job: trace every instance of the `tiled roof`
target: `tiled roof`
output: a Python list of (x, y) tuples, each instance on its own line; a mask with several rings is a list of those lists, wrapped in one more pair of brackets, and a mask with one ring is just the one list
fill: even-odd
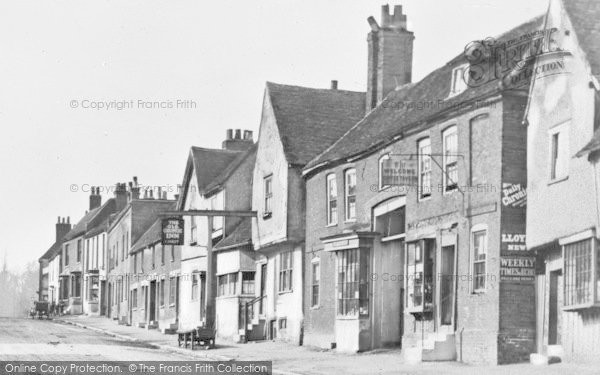
[(139, 239), (139, 240), (135, 242), (131, 249), (130, 253), (133, 253), (159, 241), (161, 241), (161, 225), (162, 221), (158, 218)]
[(60, 251), (62, 243), (62, 240), (59, 240), (52, 245), (39, 259), (40, 260), (44, 259), (49, 260), (50, 260)]
[(600, 0), (562, 0), (574, 28), (580, 45), (587, 57), (592, 69), (592, 74), (600, 77)]
[(82, 219), (65, 235), (64, 240), (70, 240), (84, 234), (86, 230), (87, 224), (101, 209), (101, 206), (86, 213)]
[(242, 218), (239, 223), (232, 232), (215, 245), (215, 250), (230, 248), (236, 246), (240, 246), (247, 245), (251, 243), (251, 218)]
[(288, 163), (304, 165), (338, 139), (351, 127), (365, 115), (365, 93), (341, 90), (307, 88), (303, 87), (284, 85), (267, 82), (266, 91), (274, 111), (275, 118)]
[(241, 152), (237, 151), (220, 149), (210, 149), (198, 147), (191, 147), (191, 153), (194, 169), (196, 173), (198, 188), (201, 191), (217, 177)]
[[(462, 53), (440, 68), (434, 71), (417, 83), (403, 86), (389, 94), (383, 102), (353, 127), (330, 147), (307, 164), (304, 170), (306, 172), (316, 167), (371, 151), (375, 151), (391, 142), (404, 131), (424, 123), (429, 119), (447, 110), (452, 110), (484, 97), (498, 91), (500, 87), (499, 81), (493, 80), (478, 87), (469, 87), (459, 95), (449, 98), (451, 87), (451, 80), (453, 69), (468, 62)], [(523, 24), (496, 38), (498, 42), (514, 39), (541, 26), (544, 17), (540, 16)]]
[[(231, 162), (229, 164), (222, 172), (200, 191), (203, 194), (209, 193), (214, 189), (224, 184), (231, 175), (242, 163), (250, 158), (254, 160), (256, 158), (257, 144), (254, 144), (250, 149), (244, 152), (239, 153), (235, 159)], [(250, 163), (253, 165), (253, 162)]]

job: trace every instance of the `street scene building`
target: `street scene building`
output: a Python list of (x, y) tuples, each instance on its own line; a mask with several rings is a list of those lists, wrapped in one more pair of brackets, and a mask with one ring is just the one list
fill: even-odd
[(598, 241), (600, 203), (598, 157), (600, 114), (600, 86), (598, 82), (600, 71), (600, 47), (598, 39), (600, 25), (589, 20), (600, 16), (600, 3), (592, 1), (562, 1), (552, 0), (545, 19), (546, 29), (553, 30), (554, 51), (538, 55), (525, 118), (528, 133), (527, 166), (528, 183), (526, 247), (537, 254), (536, 281), (537, 353), (559, 355), (570, 360), (591, 360), (600, 351), (600, 314), (597, 308), (600, 299), (600, 263)]
[(266, 82), (256, 140), (251, 130), (228, 129), (220, 148), (190, 146), (183, 168), (183, 177), (173, 197), (162, 187), (142, 188), (137, 179), (114, 185), (114, 196), (103, 203), (99, 187), (92, 187), (87, 213), (71, 228), (70, 219), (58, 218), (55, 242), (39, 259), (39, 300), (57, 303), (67, 315), (104, 316), (119, 325), (154, 330), (180, 338), (207, 336), (198, 341), (290, 345), (347, 353), (398, 349), (398, 358), (408, 362), (457, 361), (488, 366), (526, 362), (593, 361), (600, 349), (600, 37), (600, 3), (596, 0), (550, 0), (547, 12), (492, 37), (483, 35), (419, 80), (413, 80), (413, 46), (416, 40), (402, 6), (381, 6), (381, 18), (368, 17), (366, 91), (340, 90), (335, 79), (327, 89)]

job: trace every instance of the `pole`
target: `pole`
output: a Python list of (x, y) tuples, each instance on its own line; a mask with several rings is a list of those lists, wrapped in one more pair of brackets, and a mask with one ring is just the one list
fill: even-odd
[(216, 308), (215, 310), (216, 296), (216, 256), (214, 256), (212, 246), (213, 220), (213, 216), (207, 216), (208, 229), (207, 238), (207, 260), (206, 283), (206, 327), (216, 328), (215, 324)]

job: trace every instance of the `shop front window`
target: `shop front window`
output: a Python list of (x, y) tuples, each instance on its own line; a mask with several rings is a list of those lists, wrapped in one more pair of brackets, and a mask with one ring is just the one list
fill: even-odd
[(435, 242), (432, 238), (407, 243), (407, 257), (406, 261), (407, 267), (407, 308), (410, 312), (429, 311), (432, 309), (433, 301), (433, 278), (435, 246)]
[(364, 249), (351, 249), (337, 252), (337, 269), (338, 273), (337, 290), (337, 312), (338, 316), (364, 316), (369, 314), (369, 297), (368, 293), (369, 279), (369, 251)]

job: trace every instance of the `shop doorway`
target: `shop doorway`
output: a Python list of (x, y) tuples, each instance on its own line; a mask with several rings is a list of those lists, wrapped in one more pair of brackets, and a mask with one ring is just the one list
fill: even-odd
[(440, 299), (440, 321), (441, 325), (453, 325), (454, 295), (454, 279), (455, 271), (454, 267), (455, 261), (455, 246), (453, 245), (442, 247), (441, 256)]

